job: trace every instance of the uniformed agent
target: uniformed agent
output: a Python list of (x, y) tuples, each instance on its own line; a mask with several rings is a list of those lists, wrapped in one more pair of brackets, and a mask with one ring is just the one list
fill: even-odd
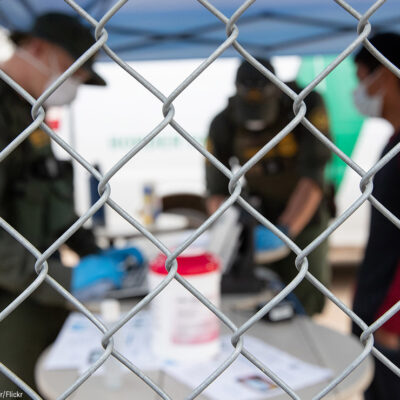
[[(326, 183), (324, 179), (324, 169), (330, 157), (329, 150), (305, 128), (300, 124), (274, 147), (245, 175), (247, 195), (251, 198), (258, 200), (260, 212), (289, 235), (300, 248), (304, 248), (326, 228), (328, 220), (327, 203), (325, 199)], [(234, 156), (242, 166), (294, 119), (293, 100), (282, 92), (248, 62), (244, 61), (238, 69), (236, 79), (236, 94), (229, 99), (227, 107), (212, 120), (207, 141), (208, 150), (227, 167)], [(206, 181), (208, 193), (207, 208), (211, 214), (218, 208), (229, 193), (227, 178), (207, 161), (206, 166)], [(294, 291), (307, 313), (311, 315), (322, 311), (325, 297), (305, 279)], [(329, 135), (328, 119), (322, 99), (315, 91), (306, 97), (307, 112), (306, 117), (324, 134)], [(308, 258), (310, 272), (325, 285), (329, 285), (330, 271), (327, 261), (327, 243), (323, 242)], [(263, 254), (282, 246), (282, 241), (265, 228), (259, 225), (255, 230), (256, 253)], [(299, 273), (295, 267), (295, 254), (290, 254), (281, 260), (268, 266), (277, 272), (286, 285)], [(269, 71), (274, 72), (269, 60), (259, 60)], [(296, 92), (301, 91), (293, 81), (289, 86)]]
[[(61, 162), (54, 157), (47, 134), (38, 128), (9, 155), (0, 164), (0, 216), (42, 253), (78, 219), (74, 211), (72, 166), (70, 162)], [(10, 36), (16, 46), (15, 52), (0, 68), (35, 98), (39, 97), (47, 87), (95, 42), (89, 29), (72, 16), (56, 13), (39, 16), (28, 32), (15, 32)], [(35, 389), (34, 376), (35, 362), (43, 350), (54, 340), (67, 314), (66, 301), (44, 281), (39, 288), (0, 323), (0, 362)], [(109, 252), (101, 256), (92, 255), (99, 251), (91, 231), (82, 228), (65, 243), (80, 256), (86, 256), (76, 269), (67, 268), (62, 265), (58, 251), (48, 259), (49, 275), (70, 291), (82, 291), (84, 286), (101, 280), (119, 284), (123, 275), (116, 267), (126, 254)], [(36, 260), (23, 246), (4, 230), (0, 228), (0, 311), (4, 309), (33, 282), (37, 275), (34, 268)], [(0, 149), (4, 148), (32, 123), (31, 106), (5, 82), (0, 82)], [(92, 58), (49, 97), (44, 106), (69, 104), (74, 98), (80, 85), (84, 83), (105, 86), (105, 81), (93, 70)], [(14, 384), (0, 372), (0, 390), (17, 390)]]

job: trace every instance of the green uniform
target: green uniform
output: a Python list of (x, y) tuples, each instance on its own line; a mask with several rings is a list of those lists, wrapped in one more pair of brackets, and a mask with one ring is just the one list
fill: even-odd
[[(264, 216), (275, 224), (287, 205), (288, 200), (300, 179), (304, 177), (311, 178), (325, 193), (324, 168), (330, 157), (329, 150), (306, 129), (300, 124), (269, 152), (245, 175), (247, 196), (259, 198), (260, 204), (259, 209)], [(207, 144), (208, 150), (227, 167), (231, 157), (236, 157), (242, 166), (250, 159), (294, 118), (292, 107), (293, 101), (287, 97), (281, 99), (278, 118), (262, 130), (256, 131), (247, 129), (241, 115), (243, 104), (237, 94), (229, 99), (228, 106), (214, 118), (211, 124)], [(324, 199), (308, 225), (294, 240), (302, 249), (326, 228), (328, 221), (327, 203)], [(313, 91), (306, 99), (307, 109), (306, 117), (322, 132), (329, 136), (329, 129), (325, 108), (321, 97)], [(309, 257), (309, 271), (324, 284), (329, 284), (329, 267), (327, 263), (327, 243), (322, 243)], [(321, 311), (324, 304), (324, 296), (311, 286), (308, 282), (304, 281), (295, 291), (309, 315)], [(206, 166), (206, 181), (209, 195), (229, 195), (227, 178), (207, 161)], [(294, 262), (295, 256), (292, 254), (279, 262), (268, 266), (278, 272), (284, 282), (288, 283), (297, 273)], [(294, 84), (290, 85), (296, 92), (300, 91)]]
[[(39, 128), (34, 132), (7, 157), (0, 164), (0, 216), (22, 235), (41, 252), (45, 251), (77, 218), (74, 211), (72, 166), (70, 162), (56, 160), (52, 152), (49, 137)], [(34, 387), (34, 366), (38, 356), (55, 338), (67, 315), (66, 300), (45, 282), (15, 310), (0, 323), (0, 361), (30, 385)], [(23, 246), (4, 230), (0, 228), (0, 309), (7, 307), (37, 276), (34, 268), (36, 260)], [(0, 83), (0, 95), (2, 100), (0, 108), (0, 148), (4, 148), (20, 133), (32, 123), (31, 106), (4, 83)], [(68, 246), (82, 256), (92, 253), (98, 250), (91, 232), (82, 228), (67, 242)], [(68, 290), (72, 271), (62, 265), (57, 251), (48, 261), (50, 275)], [(15, 390), (14, 385), (0, 372), (0, 390)]]

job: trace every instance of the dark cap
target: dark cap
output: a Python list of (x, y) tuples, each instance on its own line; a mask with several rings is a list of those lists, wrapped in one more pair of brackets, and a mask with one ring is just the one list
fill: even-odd
[[(398, 68), (400, 68), (400, 35), (396, 33), (380, 33), (373, 36), (369, 39), (370, 43), (385, 57)], [(356, 63), (360, 62), (370, 69), (370, 71), (374, 71), (378, 67), (383, 64), (377, 59), (363, 46), (355, 55), (355, 61)]]
[[(247, 61), (243, 61), (238, 69), (236, 77), (236, 84), (239, 84), (249, 88), (253, 88), (262, 87), (266, 86), (271, 83), (268, 79)], [(274, 68), (268, 60), (264, 59), (257, 59), (258, 63), (259, 62), (270, 71), (274, 74)]]
[[(59, 46), (68, 52), (75, 61), (96, 42), (88, 27), (82, 25), (76, 17), (68, 14), (54, 12), (41, 15), (35, 21), (32, 27), (27, 31), (16, 31), (11, 33), (10, 38), (17, 45), (26, 38), (31, 37), (37, 37)], [(103, 86), (107, 83), (93, 69), (94, 56), (81, 67), (90, 73), (90, 77), (84, 84), (98, 85)]]

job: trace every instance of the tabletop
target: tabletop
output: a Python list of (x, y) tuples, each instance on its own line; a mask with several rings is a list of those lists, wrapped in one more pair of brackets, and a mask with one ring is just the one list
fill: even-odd
[[(94, 232), (97, 238), (112, 243), (118, 240), (125, 241), (131, 239), (137, 239), (143, 235), (134, 227), (127, 222), (121, 219), (120, 224), (111, 223), (106, 226), (94, 226)], [(157, 218), (153, 224), (144, 226), (151, 234), (162, 234), (180, 231), (189, 227), (189, 220), (185, 215), (163, 212)]]
[[(300, 389), (295, 391), (301, 399), (310, 399), (322, 390), (328, 383), (348, 366), (364, 349), (356, 337), (342, 334), (330, 329), (312, 322), (308, 317), (298, 316), (291, 320), (277, 323), (257, 322), (244, 336), (246, 341), (246, 334), (261, 339), (266, 343), (279, 349), (305, 362), (331, 369), (333, 374), (330, 378), (317, 384)], [(76, 399), (128, 399), (155, 400), (160, 398), (155, 392), (133, 373), (123, 374), (123, 385), (119, 388), (111, 390), (106, 388), (104, 384), (104, 377), (98, 374), (91, 377), (69, 398)], [(79, 376), (77, 370), (47, 370), (43, 366), (48, 355), (48, 350), (41, 357), (37, 365), (36, 372), (37, 385), (47, 400), (55, 399), (74, 383)], [(372, 359), (369, 357), (325, 398), (338, 400), (351, 398), (353, 395), (361, 393), (368, 385), (372, 377), (373, 369)], [(192, 390), (163, 371), (146, 371), (147, 375), (173, 399), (184, 399)], [(252, 314), (234, 306), (241, 300), (236, 296), (223, 299), (222, 309), (238, 327), (249, 319)], [(289, 399), (288, 394), (282, 393), (267, 399), (280, 400)], [(203, 400), (208, 400), (207, 395), (203, 394), (196, 399)], [(228, 333), (228, 329), (222, 326), (222, 333)]]

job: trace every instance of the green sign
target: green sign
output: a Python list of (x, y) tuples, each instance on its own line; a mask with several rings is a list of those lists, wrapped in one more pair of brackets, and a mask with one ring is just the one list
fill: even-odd
[[(352, 59), (347, 58), (326, 77), (315, 89), (323, 96), (327, 109), (330, 122), (332, 136), (335, 143), (346, 155), (351, 156), (359, 134), (364, 118), (358, 113), (353, 104), (352, 99), (352, 92), (357, 85), (357, 80), (355, 72), (355, 65)], [(309, 83), (326, 67), (336, 58), (333, 56), (316, 56), (312, 57), (303, 57), (297, 80), (297, 83), (303, 88)], [(335, 154), (327, 168), (327, 178), (333, 182), (336, 188), (338, 188), (342, 180), (347, 165)]]

